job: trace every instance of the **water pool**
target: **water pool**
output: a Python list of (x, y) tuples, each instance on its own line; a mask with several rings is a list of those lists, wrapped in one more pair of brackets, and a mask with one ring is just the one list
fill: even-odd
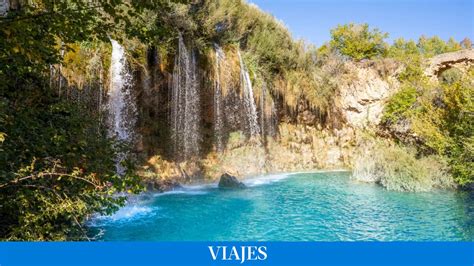
[(249, 187), (243, 190), (227, 191), (219, 190), (216, 184), (185, 187), (182, 190), (159, 194), (144, 194), (129, 200), (128, 204), (112, 216), (95, 218), (88, 223), (92, 233), (102, 232), (100, 239), (107, 241), (128, 241), (132, 240), (149, 241), (189, 241), (193, 240), (212, 241), (416, 241), (474, 241), (474, 195), (466, 192), (446, 191), (439, 191), (427, 193), (406, 193), (387, 191), (378, 185), (362, 183), (351, 180), (349, 172), (317, 172), (274, 175), (258, 177), (244, 181)]

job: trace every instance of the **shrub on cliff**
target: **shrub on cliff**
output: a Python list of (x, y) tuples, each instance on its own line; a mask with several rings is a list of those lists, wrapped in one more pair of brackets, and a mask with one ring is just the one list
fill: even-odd
[(364, 59), (370, 59), (381, 56), (384, 56), (387, 52), (388, 45), (384, 41), (388, 36), (388, 34), (382, 32), (377, 29), (369, 29), (369, 24), (355, 24), (352, 23), (344, 25), (340, 25), (331, 31), (331, 37), (330, 46), (342, 54), (348, 56), (357, 61)]
[(389, 103), (386, 105), (384, 114), (382, 118), (382, 123), (396, 123), (402, 118), (406, 117), (407, 113), (413, 106), (416, 102), (417, 94), (417, 89), (411, 86), (406, 86), (401, 88), (399, 92), (392, 96)]
[(401, 119), (409, 124), (408, 133), (417, 138), (417, 148), (419, 153), (436, 155), (446, 157), (449, 163), (450, 171), (457, 183), (461, 185), (467, 185), (474, 182), (474, 148), (473, 141), (474, 123), (472, 123), (474, 110), (474, 90), (472, 89), (474, 80), (474, 69), (470, 69), (467, 73), (456, 70), (447, 70), (441, 76), (440, 83), (427, 82), (422, 76), (412, 79), (402, 81), (404, 85), (401, 91), (393, 96), (386, 106), (383, 121), (385, 126), (402, 142), (407, 142), (394, 131), (393, 125)]
[(451, 38), (446, 42), (437, 36), (429, 37), (421, 36), (418, 41), (417, 45), (421, 53), (427, 57), (431, 57), (439, 54), (456, 51), (462, 49), (461, 45), (452, 38)]

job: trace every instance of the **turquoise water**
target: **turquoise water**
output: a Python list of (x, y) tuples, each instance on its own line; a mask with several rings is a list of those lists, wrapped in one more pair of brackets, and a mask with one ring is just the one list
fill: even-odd
[(421, 241), (474, 241), (474, 196), (465, 192), (443, 191), (427, 193), (403, 193), (387, 191), (377, 185), (361, 183), (350, 180), (348, 172), (323, 172), (265, 176), (246, 181), (247, 189), (235, 191), (221, 191), (215, 185), (186, 187), (179, 191), (161, 194), (147, 194), (131, 199), (128, 205), (112, 216), (108, 217), (98, 217), (91, 221), (89, 227), (95, 232), (101, 232), (100, 239), (108, 241), (123, 240), (151, 240), (182, 241), (186, 240), (233, 241), (402, 241), (410, 240)]

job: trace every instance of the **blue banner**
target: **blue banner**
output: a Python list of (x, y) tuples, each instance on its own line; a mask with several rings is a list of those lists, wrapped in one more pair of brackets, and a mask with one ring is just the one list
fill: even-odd
[(317, 242), (251, 242), (127, 242), (30, 242), (1, 242), (0, 247), (0, 266), (35, 265), (82, 265), (218, 265), (425, 265), (474, 266), (474, 242), (468, 242)]

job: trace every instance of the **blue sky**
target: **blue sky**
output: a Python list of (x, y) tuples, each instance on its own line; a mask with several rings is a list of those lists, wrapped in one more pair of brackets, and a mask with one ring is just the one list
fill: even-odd
[(452, 37), (459, 41), (467, 37), (474, 41), (474, 0), (369, 0), (248, 0), (284, 22), (296, 38), (302, 38), (319, 46), (330, 39), (330, 29), (338, 25), (352, 22), (361, 23), (368, 23), (372, 27), (376, 27), (390, 34), (389, 41), (400, 37), (417, 40), (420, 35), (430, 36), (437, 35), (446, 40)]

